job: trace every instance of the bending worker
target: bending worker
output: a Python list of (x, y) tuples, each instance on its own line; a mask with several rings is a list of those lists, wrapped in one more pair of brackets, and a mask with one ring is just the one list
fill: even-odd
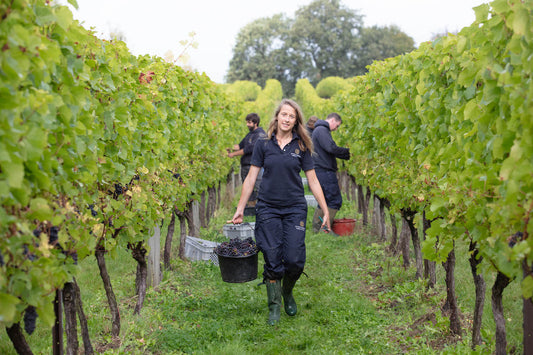
[[(315, 124), (312, 135), (312, 139), (315, 151), (313, 156), (315, 172), (322, 188), (326, 201), (329, 212), (330, 224), (332, 227), (337, 211), (342, 207), (342, 197), (336, 173), (338, 171), (336, 158), (338, 158), (346, 160), (350, 158), (350, 149), (337, 146), (332, 137), (331, 132), (336, 130), (341, 125), (342, 121), (341, 117), (336, 113), (330, 113), (325, 120), (318, 120)], [(324, 216), (324, 212), (319, 206), (315, 211), (313, 218), (313, 232), (319, 232), (322, 223), (320, 219)]]

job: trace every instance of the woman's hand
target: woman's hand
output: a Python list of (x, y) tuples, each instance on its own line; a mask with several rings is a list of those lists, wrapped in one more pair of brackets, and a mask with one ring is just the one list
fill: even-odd
[(243, 223), (243, 217), (244, 215), (242, 211), (238, 211), (240, 210), (238, 208), (234, 215), (232, 219), (226, 222), (229, 223), (235, 224), (239, 224)]
[(322, 222), (321, 229), (328, 233), (331, 231), (330, 219), (328, 210), (325, 210)]

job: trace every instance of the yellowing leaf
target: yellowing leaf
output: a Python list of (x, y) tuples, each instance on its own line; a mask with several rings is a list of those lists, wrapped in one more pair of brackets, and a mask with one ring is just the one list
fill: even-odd
[(94, 235), (98, 236), (98, 237), (102, 235), (104, 229), (104, 225), (101, 223), (100, 223), (93, 226), (93, 230), (92, 231)]
[(41, 233), (40, 236), (40, 240), (39, 249), (44, 257), (49, 257), (50, 255), (50, 251), (53, 247), (48, 242), (49, 237), (48, 236), (46, 233)]

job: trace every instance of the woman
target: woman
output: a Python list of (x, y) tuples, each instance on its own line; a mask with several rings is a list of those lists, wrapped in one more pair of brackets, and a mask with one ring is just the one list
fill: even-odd
[(242, 223), (244, 209), (252, 190), (260, 169), (264, 168), (263, 176), (256, 206), (255, 238), (259, 249), (264, 255), (264, 267), (263, 278), (267, 288), (269, 312), (268, 324), (273, 325), (280, 320), (281, 299), (283, 298), (285, 312), (290, 316), (294, 316), (298, 311), (292, 292), (293, 288), (303, 271), (306, 257), (305, 242), (305, 235), (307, 215), (307, 204), (304, 194), (304, 189), (300, 175), (301, 169), (305, 172), (309, 186), (319, 205), (325, 213), (322, 226), (330, 230), (329, 214), (322, 190), (316, 176), (312, 156), (313, 148), (312, 141), (306, 131), (301, 110), (297, 103), (285, 98), (279, 105), (269, 126), (266, 139), (259, 139), (255, 145), (252, 157), (250, 170), (243, 184), (241, 196), (235, 214), (230, 222), (237, 224)]

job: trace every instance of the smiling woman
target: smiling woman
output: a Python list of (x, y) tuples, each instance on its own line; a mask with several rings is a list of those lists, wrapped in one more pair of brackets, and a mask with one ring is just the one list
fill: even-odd
[[(263, 178), (260, 187), (256, 209), (255, 237), (259, 250), (263, 253), (264, 263), (263, 279), (266, 284), (269, 310), (268, 325), (274, 325), (279, 322), (281, 305), (283, 300), (285, 312), (291, 317), (297, 314), (297, 306), (292, 293), (296, 282), (303, 272), (306, 259), (305, 237), (307, 214), (307, 203), (300, 174), (301, 170), (305, 172), (310, 189), (323, 210), (327, 211), (325, 199), (314, 170), (314, 164), (311, 156), (313, 149), (312, 142), (303, 123), (303, 114), (297, 103), (284, 98), (279, 105), (270, 123), (266, 139), (259, 140), (255, 145), (250, 170), (243, 184), (241, 196), (235, 214), (230, 222), (235, 224), (242, 223), (244, 209), (260, 169), (264, 168)], [(324, 225), (330, 228), (329, 215), (325, 219)]]

